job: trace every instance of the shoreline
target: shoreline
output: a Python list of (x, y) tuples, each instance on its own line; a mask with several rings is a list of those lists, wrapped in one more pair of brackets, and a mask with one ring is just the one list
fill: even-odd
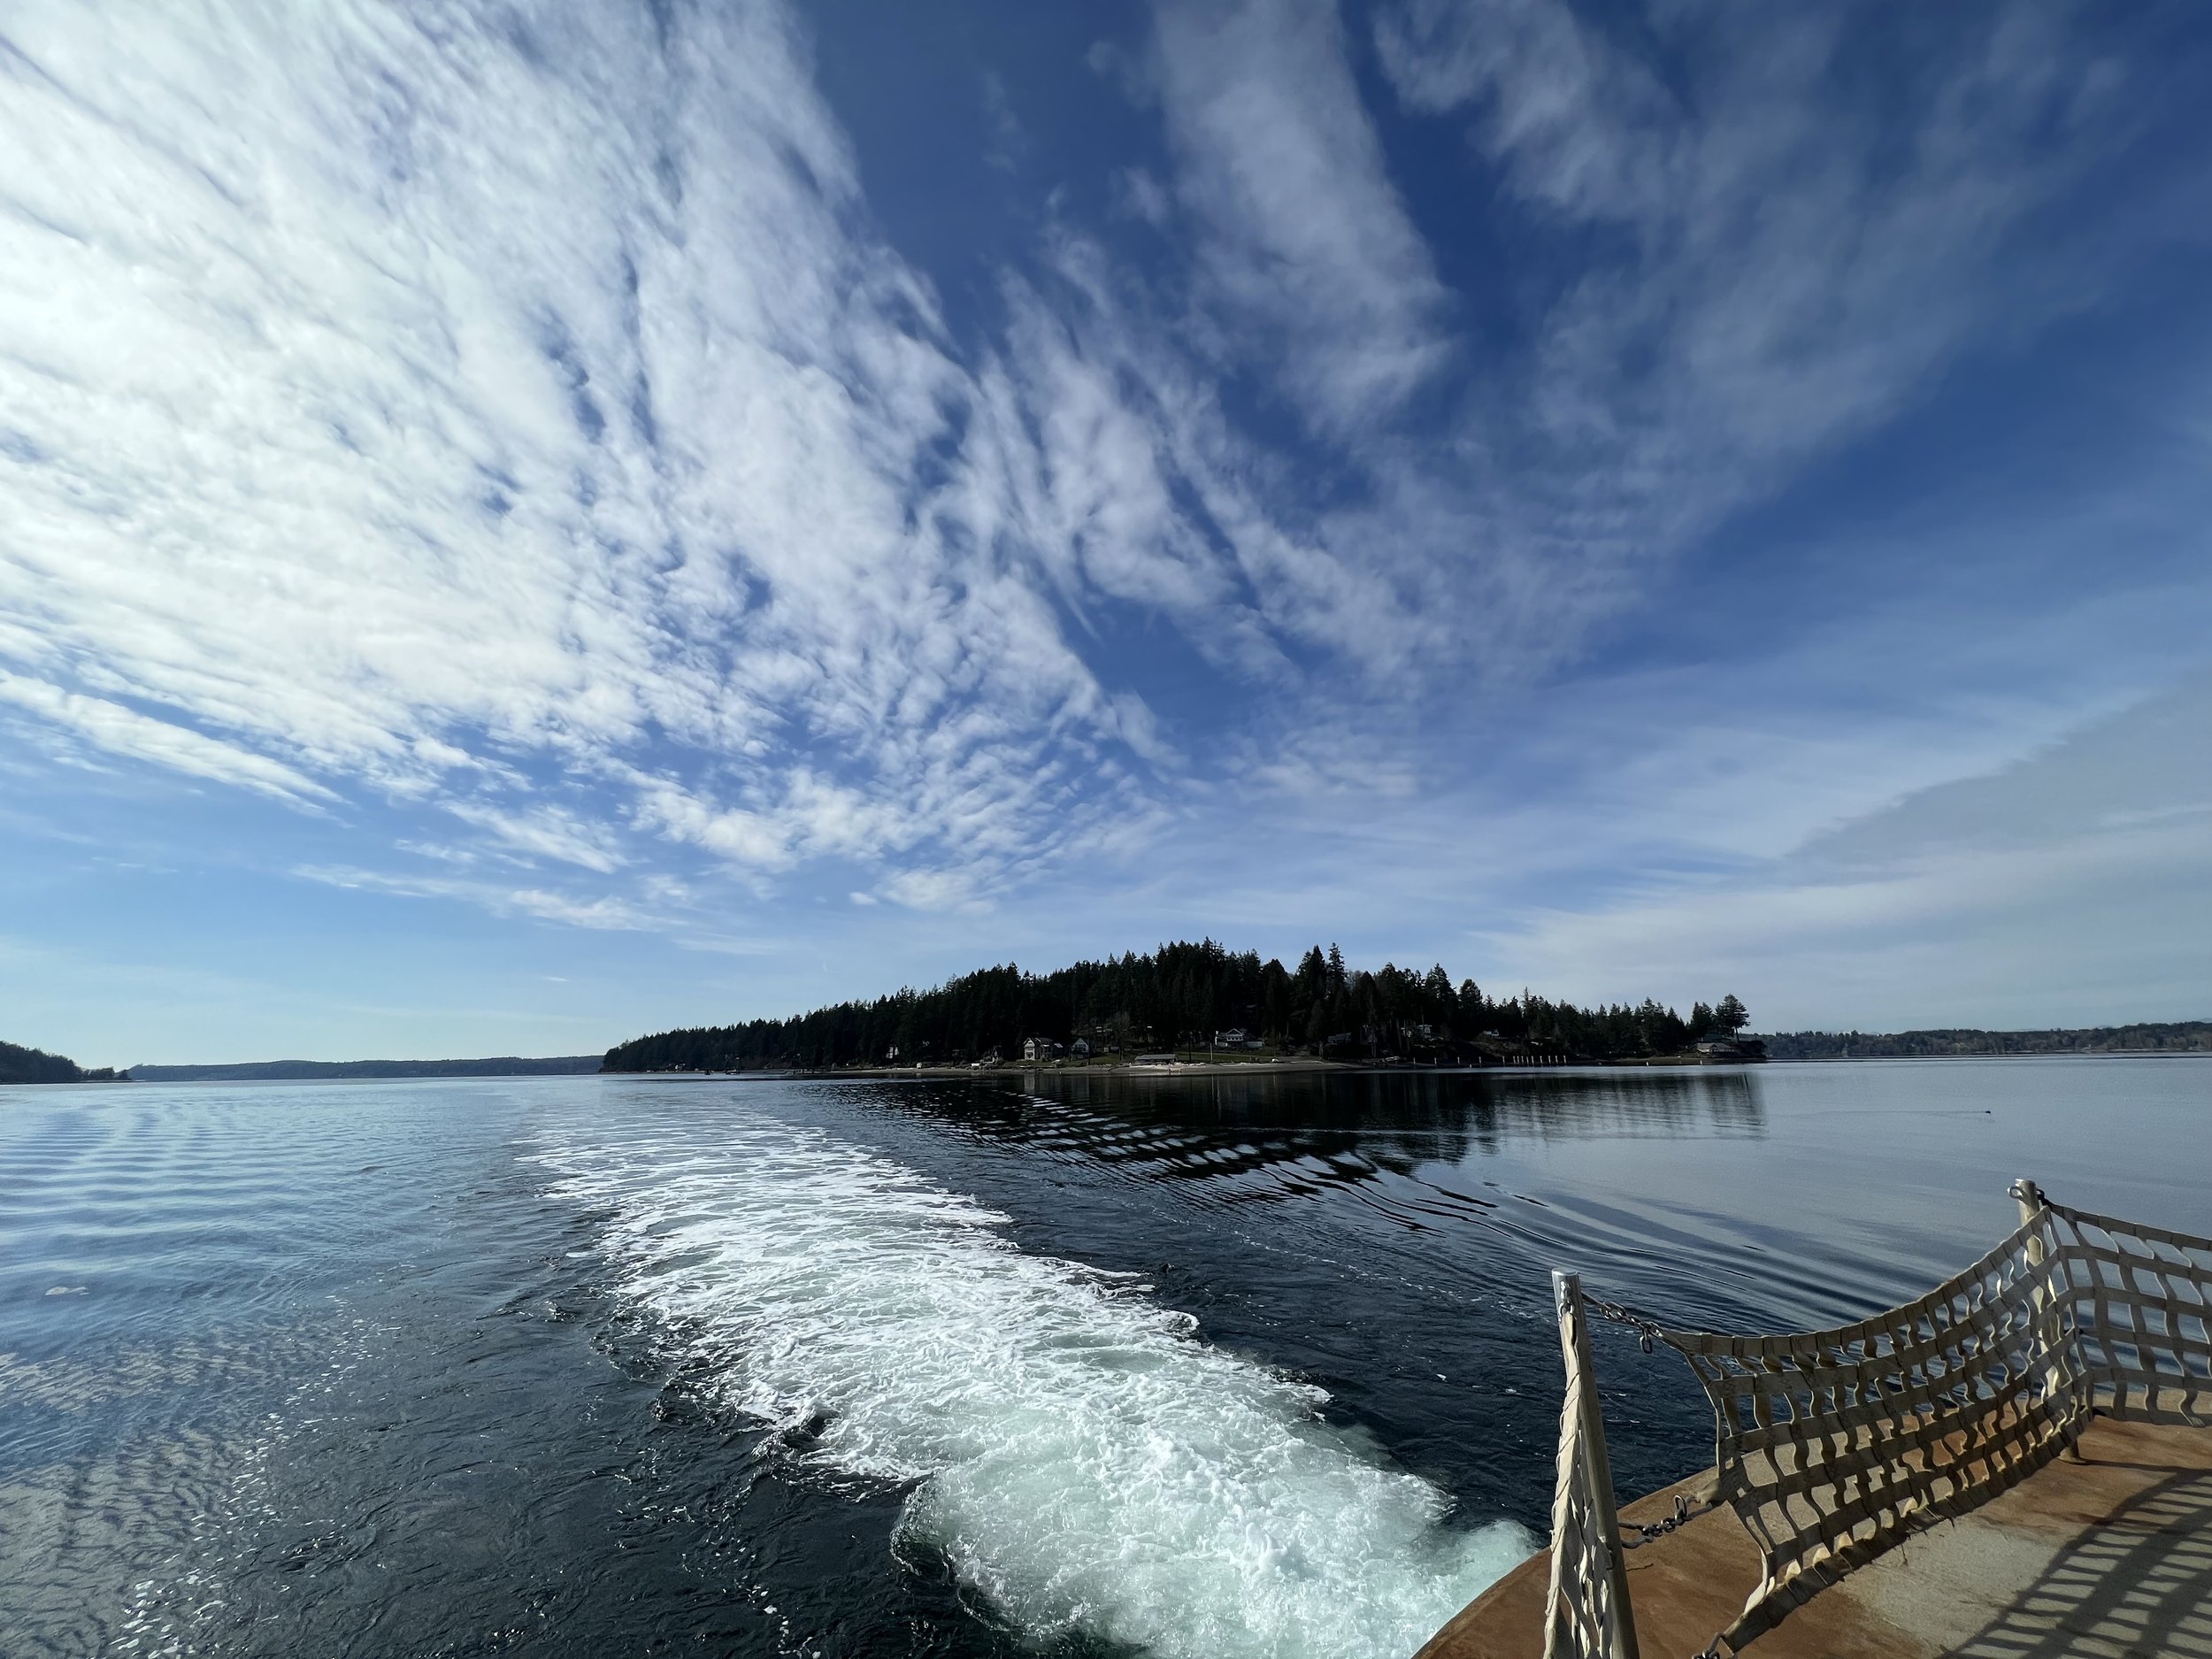
[(603, 1077), (701, 1079), (750, 1078), (818, 1080), (972, 1079), (1044, 1075), (1159, 1077), (1204, 1075), (1281, 1075), (1286, 1073), (1405, 1074), (1413, 1073), (1465, 1075), (1490, 1072), (1544, 1072), (1572, 1069), (1640, 1069), (1648, 1064), (1696, 1068), (1762, 1064), (1758, 1060), (1671, 1060), (1612, 1062), (1572, 1059), (1533, 1064), (1508, 1062), (1477, 1065), (1435, 1065), (1400, 1063), (1334, 1061), (1303, 1055), (1276, 1059), (1195, 1061), (1163, 1064), (1104, 1063), (891, 1067), (747, 1069), (737, 1071), (669, 1071), (596, 1073)]
[(1526, 1073), (1563, 1071), (1725, 1070), (1778, 1065), (1828, 1065), (2008, 1061), (2212, 1060), (2212, 1050), (2140, 1049), (1909, 1056), (1838, 1056), (1799, 1058), (1658, 1056), (1611, 1060), (1577, 1058), (1539, 1064), (1509, 1062), (1479, 1065), (1438, 1065), (1325, 1060), (1308, 1056), (1267, 1060), (1195, 1061), (1141, 1065), (1132, 1063), (1104, 1063), (892, 1067), (745, 1069), (733, 1071), (603, 1071), (586, 1075), (680, 1080), (741, 1079), (824, 1080), (941, 1080), (1017, 1078), (1041, 1075), (1159, 1077), (1302, 1073), (1472, 1075), (1485, 1073)]
[(818, 1080), (971, 1079), (1039, 1075), (1146, 1076), (1455, 1069), (1363, 1064), (1294, 1056), (1276, 1060), (1235, 1060), (1182, 1062), (1139, 1065), (1129, 1062), (1033, 1064), (1009, 1063), (987, 1066), (965, 1064), (833, 1068), (749, 1068), (735, 1071), (669, 1071), (596, 1073), (603, 1077), (694, 1079), (750, 1078)]
[(1917, 1055), (1864, 1055), (1789, 1057), (1643, 1056), (1622, 1059), (1568, 1058), (1539, 1065), (1510, 1061), (1473, 1066), (1325, 1060), (1309, 1056), (1244, 1060), (1194, 1061), (1141, 1065), (1130, 1062), (1068, 1064), (834, 1068), (748, 1068), (733, 1071), (431, 1072), (285, 1078), (104, 1079), (0, 1082), (0, 1090), (36, 1087), (175, 1087), (493, 1080), (591, 1076), (698, 1080), (710, 1078), (824, 1080), (936, 1080), (1016, 1078), (1048, 1073), (1075, 1076), (1211, 1076), (1328, 1072), (1356, 1074), (1525, 1072), (1536, 1071), (1724, 1069), (1762, 1065), (1827, 1065), (2012, 1061), (2212, 1060), (2212, 1049), (2143, 1048)]

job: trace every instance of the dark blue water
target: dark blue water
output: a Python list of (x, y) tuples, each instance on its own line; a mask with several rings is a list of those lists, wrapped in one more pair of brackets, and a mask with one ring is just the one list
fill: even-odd
[[(2101, 1060), (1864, 1064), (1749, 1071), (1051, 1080), (1025, 1094), (1000, 1086), (572, 1079), (0, 1090), (0, 1653), (40, 1654), (1392, 1655), (1411, 1646), (1532, 1543), (1547, 1509), (1559, 1373), (1545, 1276), (1555, 1264), (1678, 1322), (1726, 1329), (1826, 1323), (1904, 1298), (1968, 1260), (2011, 1225), (2006, 1180), (2031, 1174), (2062, 1202), (2212, 1233), (2212, 1062)], [(1709, 1462), (1710, 1425), (1679, 1363), (1605, 1331), (1597, 1346), (1620, 1485), (1647, 1489)]]

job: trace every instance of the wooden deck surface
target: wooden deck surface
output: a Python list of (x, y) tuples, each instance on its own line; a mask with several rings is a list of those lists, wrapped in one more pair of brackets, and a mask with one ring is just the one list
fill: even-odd
[[(1815, 1597), (1746, 1650), (1759, 1659), (2212, 1659), (2212, 1431), (2096, 1419), (2078, 1442), (2079, 1462), (2062, 1457), (1965, 1517), (1936, 1525)], [(1628, 1554), (1629, 1582), (1642, 1659), (1691, 1659), (1734, 1618), (1760, 1578), (1757, 1548), (1731, 1511), (1720, 1509)], [(1511, 1571), (1429, 1641), (1417, 1659), (1540, 1659), (1548, 1552)], [(1623, 1522), (1653, 1523), (1671, 1512), (1674, 1496), (1709, 1488), (1711, 1471), (1624, 1508)]]

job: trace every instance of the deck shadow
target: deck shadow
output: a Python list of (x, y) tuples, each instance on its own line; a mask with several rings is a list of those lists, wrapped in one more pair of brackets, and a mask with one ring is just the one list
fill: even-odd
[(1997, 1617), (1951, 1652), (1958, 1659), (2212, 1659), (2212, 1471), (2180, 1469), (2122, 1506), (2063, 1548), (2035, 1581)]

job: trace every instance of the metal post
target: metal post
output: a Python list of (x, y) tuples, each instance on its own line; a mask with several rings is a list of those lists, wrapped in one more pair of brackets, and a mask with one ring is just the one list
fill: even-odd
[[(2066, 1384), (2062, 1356), (2069, 1345), (2062, 1317), (2062, 1301), (2060, 1293), (2048, 1281), (2033, 1286), (2029, 1297), (2035, 1317), (2035, 1330), (2041, 1352), (2038, 1356), (2041, 1385), (2047, 1395), (2054, 1395)], [(2045, 1211), (2047, 1201), (2036, 1182), (2027, 1178), (2018, 1178), (2008, 1188), (2016, 1202), (2020, 1226), (2031, 1226)], [(2031, 1269), (2042, 1268), (2049, 1257), (2046, 1241), (2039, 1230), (2025, 1241), (2024, 1256)], [(2070, 1463), (2080, 1463), (2078, 1428), (2062, 1448), (2059, 1456)], [(2062, 1279), (2070, 1271), (2062, 1263), (2057, 1271)]]
[[(1546, 1659), (1640, 1659), (1600, 1403), (1595, 1389), (1579, 1276), (1555, 1271), (1552, 1279), (1568, 1386), (1562, 1418), (1546, 1640)], [(1575, 1515), (1578, 1506), (1596, 1536), (1604, 1582), (1596, 1599), (1577, 1594), (1578, 1586), (1568, 1577), (1585, 1563), (1566, 1559), (1580, 1541)], [(1581, 1622), (1565, 1616), (1569, 1602), (1589, 1606), (1594, 1600), (1604, 1609), (1591, 1632), (1598, 1646), (1583, 1648)]]
[[(2016, 1202), (2019, 1225), (2024, 1226), (2032, 1224), (2045, 1207), (2046, 1200), (2038, 1185), (2030, 1178), (2019, 1178), (2010, 1184), (2009, 1192)], [(2028, 1260), (2032, 1265), (2040, 1265), (2045, 1258), (2044, 1240), (2039, 1236), (2029, 1240), (2027, 1249)]]

